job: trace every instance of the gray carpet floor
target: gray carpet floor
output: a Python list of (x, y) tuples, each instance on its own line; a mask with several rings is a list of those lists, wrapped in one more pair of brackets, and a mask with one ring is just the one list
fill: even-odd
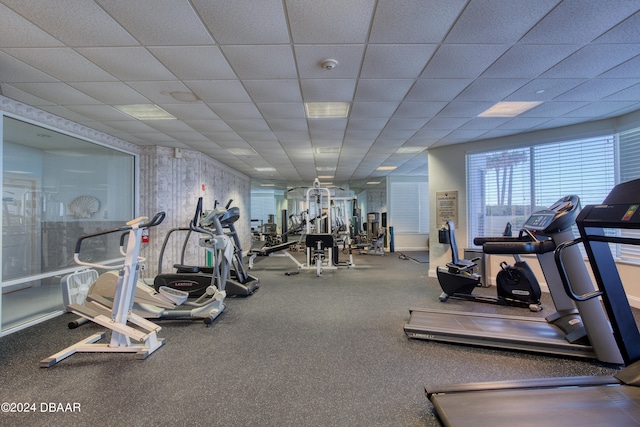
[[(422, 388), (428, 383), (434, 384), (577, 375), (613, 374), (617, 369), (597, 362), (407, 339), (403, 331), (411, 306), (542, 316), (549, 312), (531, 313), (527, 310), (461, 301), (438, 302), (440, 289), (435, 279), (427, 277), (429, 265), (401, 258), (391, 252), (383, 256), (354, 256), (356, 268), (325, 271), (322, 277), (316, 277), (315, 270), (302, 270), (299, 275), (287, 276), (283, 273), (296, 269), (288, 258), (258, 258), (252, 273), (261, 279), (261, 288), (247, 299), (227, 299), (227, 309), (208, 329), (202, 322), (164, 321), (159, 335), (166, 339), (165, 345), (145, 360), (137, 360), (130, 354), (76, 354), (50, 368), (39, 368), (39, 361), (102, 329), (92, 324), (70, 331), (65, 325), (76, 316), (67, 314), (0, 339), (0, 402), (36, 403), (36, 413), (0, 413), (0, 424), (8, 426), (178, 426), (436, 426), (441, 425)], [(79, 406), (80, 412), (42, 412), (42, 403), (69, 404)]]

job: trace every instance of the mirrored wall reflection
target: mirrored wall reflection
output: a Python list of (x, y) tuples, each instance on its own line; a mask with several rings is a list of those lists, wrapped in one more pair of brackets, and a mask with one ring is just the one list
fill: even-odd
[[(134, 216), (134, 156), (129, 154), (13, 118), (4, 116), (2, 141), (3, 157), (2, 256), (2, 289), (1, 330), (3, 331), (63, 309), (63, 298), (60, 280), (65, 270), (76, 268), (73, 258), (76, 241), (82, 235), (120, 226)], [(109, 242), (94, 242), (83, 249), (85, 257), (94, 261), (119, 258), (119, 241)]]

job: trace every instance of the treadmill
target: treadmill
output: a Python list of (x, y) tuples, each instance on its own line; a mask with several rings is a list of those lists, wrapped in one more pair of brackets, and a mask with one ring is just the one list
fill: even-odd
[[(551, 354), (594, 359), (613, 364), (622, 364), (623, 360), (618, 350), (605, 313), (598, 299), (574, 302), (566, 293), (554, 257), (554, 251), (557, 246), (575, 237), (571, 228), (580, 210), (579, 198), (573, 194), (562, 198), (548, 208), (533, 213), (526, 221), (517, 237), (498, 237), (476, 238), (473, 243), (482, 244), (484, 253), (501, 254), (536, 254), (556, 309), (555, 313), (544, 318), (429, 309), (411, 308), (409, 321), (403, 328), (409, 338)], [(577, 293), (585, 294), (594, 290), (592, 281), (579, 249), (574, 246), (567, 249), (564, 255), (566, 272)]]
[[(608, 315), (616, 342), (626, 367), (613, 376), (570, 377), (434, 386), (428, 385), (425, 389), (427, 396), (434, 406), (440, 419), (445, 426), (532, 426), (539, 427), (565, 425), (594, 426), (623, 426), (640, 425), (640, 333), (630, 308), (616, 264), (609, 247), (610, 243), (640, 245), (640, 239), (621, 236), (620, 230), (640, 230), (640, 179), (617, 185), (601, 205), (585, 206), (576, 221), (581, 237), (560, 246), (554, 253), (568, 294), (575, 300), (596, 300), (600, 297)], [(573, 283), (563, 273), (565, 269), (563, 251), (579, 242), (583, 243), (593, 270), (598, 290), (584, 294), (577, 292)], [(616, 234), (605, 233), (605, 229), (614, 230)]]

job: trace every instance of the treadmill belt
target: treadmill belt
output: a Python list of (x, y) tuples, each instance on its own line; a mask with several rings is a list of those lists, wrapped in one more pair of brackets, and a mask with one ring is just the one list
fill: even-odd
[(599, 427), (606, 426), (640, 426), (640, 388), (626, 385), (610, 385), (587, 387), (567, 387), (536, 389), (480, 391), (431, 395), (430, 399), (444, 425), (451, 426), (497, 427), (504, 426), (532, 427), (561, 426)]

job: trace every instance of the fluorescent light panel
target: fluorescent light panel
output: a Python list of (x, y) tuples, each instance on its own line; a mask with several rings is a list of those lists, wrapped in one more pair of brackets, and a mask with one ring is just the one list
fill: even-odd
[(276, 170), (275, 168), (271, 167), (255, 167), (254, 169), (259, 172), (275, 172)]
[(396, 169), (398, 167), (396, 166), (381, 166), (376, 169), (376, 170), (383, 171), (391, 171)]
[(130, 105), (115, 105), (114, 107), (120, 111), (138, 120), (173, 120), (177, 118), (175, 117), (156, 105), (154, 104), (134, 104)]
[(334, 175), (320, 175), (316, 178), (321, 179), (333, 179), (334, 177)]
[(317, 147), (315, 148), (314, 149), (314, 153), (317, 154), (339, 154), (340, 152), (340, 147)]
[(316, 118), (344, 118), (348, 117), (350, 107), (350, 103), (346, 102), (305, 102), (305, 110), (307, 117), (311, 119)]
[(395, 152), (398, 154), (416, 154), (420, 153), (426, 149), (426, 147), (401, 147)]
[(336, 169), (336, 167), (322, 166), (317, 166), (316, 169), (316, 171), (335, 171)]
[(500, 102), (491, 107), (477, 116), (479, 117), (514, 117), (527, 111), (541, 104), (541, 101), (534, 101), (532, 102)]
[(371, 185), (376, 185), (382, 183), (379, 181), (369, 181), (367, 182), (366, 183), (366, 184)]
[(250, 148), (229, 148), (228, 151), (232, 154), (239, 156), (257, 155), (257, 153), (254, 149)]

